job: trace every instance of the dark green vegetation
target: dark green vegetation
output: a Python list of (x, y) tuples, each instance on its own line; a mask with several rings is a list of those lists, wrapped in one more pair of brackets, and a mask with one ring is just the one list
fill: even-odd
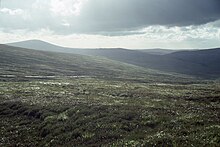
[(213, 79), (220, 77), (220, 49), (197, 50), (185, 51), (180, 51), (176, 52), (171, 50), (161, 50), (157, 49), (154, 53), (152, 50), (145, 51), (147, 50), (143, 50), (137, 51), (139, 50), (115, 49), (74, 49), (61, 47), (57, 46), (44, 42), (36, 40), (29, 40), (31, 41), (18, 42), (10, 45), (38, 50), (51, 51), (69, 53), (73, 53), (85, 55), (93, 55), (98, 56), (105, 57), (109, 59), (118, 61), (139, 66), (141, 67), (154, 69), (166, 72), (172, 72), (194, 76), (199, 77)]
[(112, 146), (219, 146), (220, 142), (220, 81), (214, 80), (196, 79), (192, 77), (178, 74), (170, 74), (158, 71), (152, 70), (107, 59), (88, 56), (37, 51), (12, 47), (1, 45), (0, 50), (0, 133), (0, 146)]

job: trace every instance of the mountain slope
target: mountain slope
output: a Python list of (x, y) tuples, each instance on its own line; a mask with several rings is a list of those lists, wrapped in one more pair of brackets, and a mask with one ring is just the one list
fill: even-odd
[(45, 51), (55, 52), (68, 53), (74, 53), (82, 51), (82, 53), (86, 52), (88, 50), (86, 49), (84, 50), (80, 49), (70, 48), (58, 46), (50, 43), (39, 40), (27, 40), (29, 41), (24, 41), (12, 43), (7, 44), (7, 45), (17, 47), (32, 49), (36, 50)]
[(49, 52), (26, 49), (4, 45), (0, 45), (0, 76), (9, 76), (14, 75), (23, 77), (38, 76), (93, 76), (101, 78), (108, 78), (113, 79), (111, 78), (134, 79), (142, 79), (154, 81), (163, 81), (175, 79), (179, 79), (181, 81), (189, 78), (181, 75), (173, 75), (153, 70), (147, 69), (132, 65), (115, 61), (100, 57), (95, 57), (82, 55), (61, 53)]
[(72, 53), (86, 55), (99, 56), (108, 58), (112, 60), (118, 61), (146, 68), (149, 68), (166, 72), (172, 72), (181, 74), (185, 74), (195, 76), (206, 78), (218, 78), (220, 75), (220, 56), (219, 49), (200, 50), (190, 51), (180, 51), (168, 54), (164, 54), (160, 55), (156, 54), (151, 54), (144, 51), (137, 50), (117, 49), (74, 49), (61, 47), (50, 44), (41, 41), (33, 40), (31, 41), (27, 41), (10, 44), (10, 45), (28, 48), (39, 50), (52, 51), (59, 52)]
[(55, 53), (51, 52), (37, 51), (3, 45), (0, 45), (0, 51), (1, 69), (8, 69), (13, 70), (13, 68), (18, 68), (14, 71), (19, 71), (20, 73), (27, 74), (32, 74), (49, 75), (71, 75), (75, 76), (82, 75), (110, 75), (115, 73), (120, 72), (120, 68), (123, 69), (123, 64), (120, 65), (113, 62), (114, 61), (107, 60), (100, 58), (96, 58), (79, 55), (70, 54), (72, 55), (61, 53)]
[(169, 72), (173, 72), (190, 75), (202, 77), (207, 78), (212, 78), (219, 77), (220, 75), (220, 49), (196, 50), (198, 51), (182, 51), (164, 55), (151, 55), (146, 53), (142, 53), (138, 51), (134, 51), (118, 49), (117, 50), (109, 49), (106, 50), (102, 49), (104, 50), (95, 51), (90, 54), (95, 55), (97, 55), (107, 57), (107, 58), (127, 63), (147, 68), (156, 69), (162, 71)]

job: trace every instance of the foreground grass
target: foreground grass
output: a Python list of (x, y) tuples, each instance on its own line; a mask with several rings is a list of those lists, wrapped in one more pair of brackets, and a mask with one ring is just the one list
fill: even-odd
[(220, 83), (216, 82), (196, 83), (171, 83), (143, 82), (132, 80), (123, 80), (117, 79), (113, 80), (84, 77), (71, 79), (67, 78), (51, 80), (40, 80), (21, 82), (1, 82), (0, 85), (0, 146), (101, 146), (193, 146), (218, 146), (220, 142)]

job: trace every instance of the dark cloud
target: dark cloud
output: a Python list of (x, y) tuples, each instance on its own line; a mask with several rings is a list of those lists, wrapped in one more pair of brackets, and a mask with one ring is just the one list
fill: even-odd
[[(9, 29), (22, 29), (34, 31), (43, 28), (47, 28), (59, 34), (85, 33), (115, 35), (129, 35), (141, 33), (138, 29), (141, 29), (148, 26), (161, 25), (170, 27), (175, 26), (184, 26), (193, 25), (195, 26), (218, 20), (220, 20), (220, 0), (88, 0), (83, 6), (79, 16), (70, 15), (68, 16), (57, 16), (50, 11), (50, 1), (45, 2), (33, 0), (23, 0), (23, 2), (16, 2), (12, 0), (8, 0), (4, 7), (10, 7), (13, 9), (21, 8), (25, 14), (21, 15), (11, 15), (0, 12), (0, 28)], [(34, 2), (42, 3), (39, 8), (31, 7)], [(69, 26), (62, 25), (63, 21), (69, 24)]]
[(85, 6), (82, 11), (80, 19), (81, 22), (85, 22), (85, 25), (83, 25), (84, 29), (89, 29), (93, 28), (94, 31), (98, 31), (107, 30), (111, 31), (124, 30), (128, 30), (153, 25), (177, 26), (198, 25), (204, 24), (210, 22), (220, 19), (220, 0), (90, 0)]

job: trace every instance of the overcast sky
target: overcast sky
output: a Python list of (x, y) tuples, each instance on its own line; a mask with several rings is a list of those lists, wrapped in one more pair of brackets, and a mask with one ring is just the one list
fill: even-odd
[(0, 17), (0, 43), (5, 43), (33, 39), (39, 39), (60, 45), (69, 47), (90, 48), (115, 47), (139, 49), (142, 48), (170, 48), (174, 49), (199, 48), (205, 48), (220, 47), (220, 0), (1, 0)]

